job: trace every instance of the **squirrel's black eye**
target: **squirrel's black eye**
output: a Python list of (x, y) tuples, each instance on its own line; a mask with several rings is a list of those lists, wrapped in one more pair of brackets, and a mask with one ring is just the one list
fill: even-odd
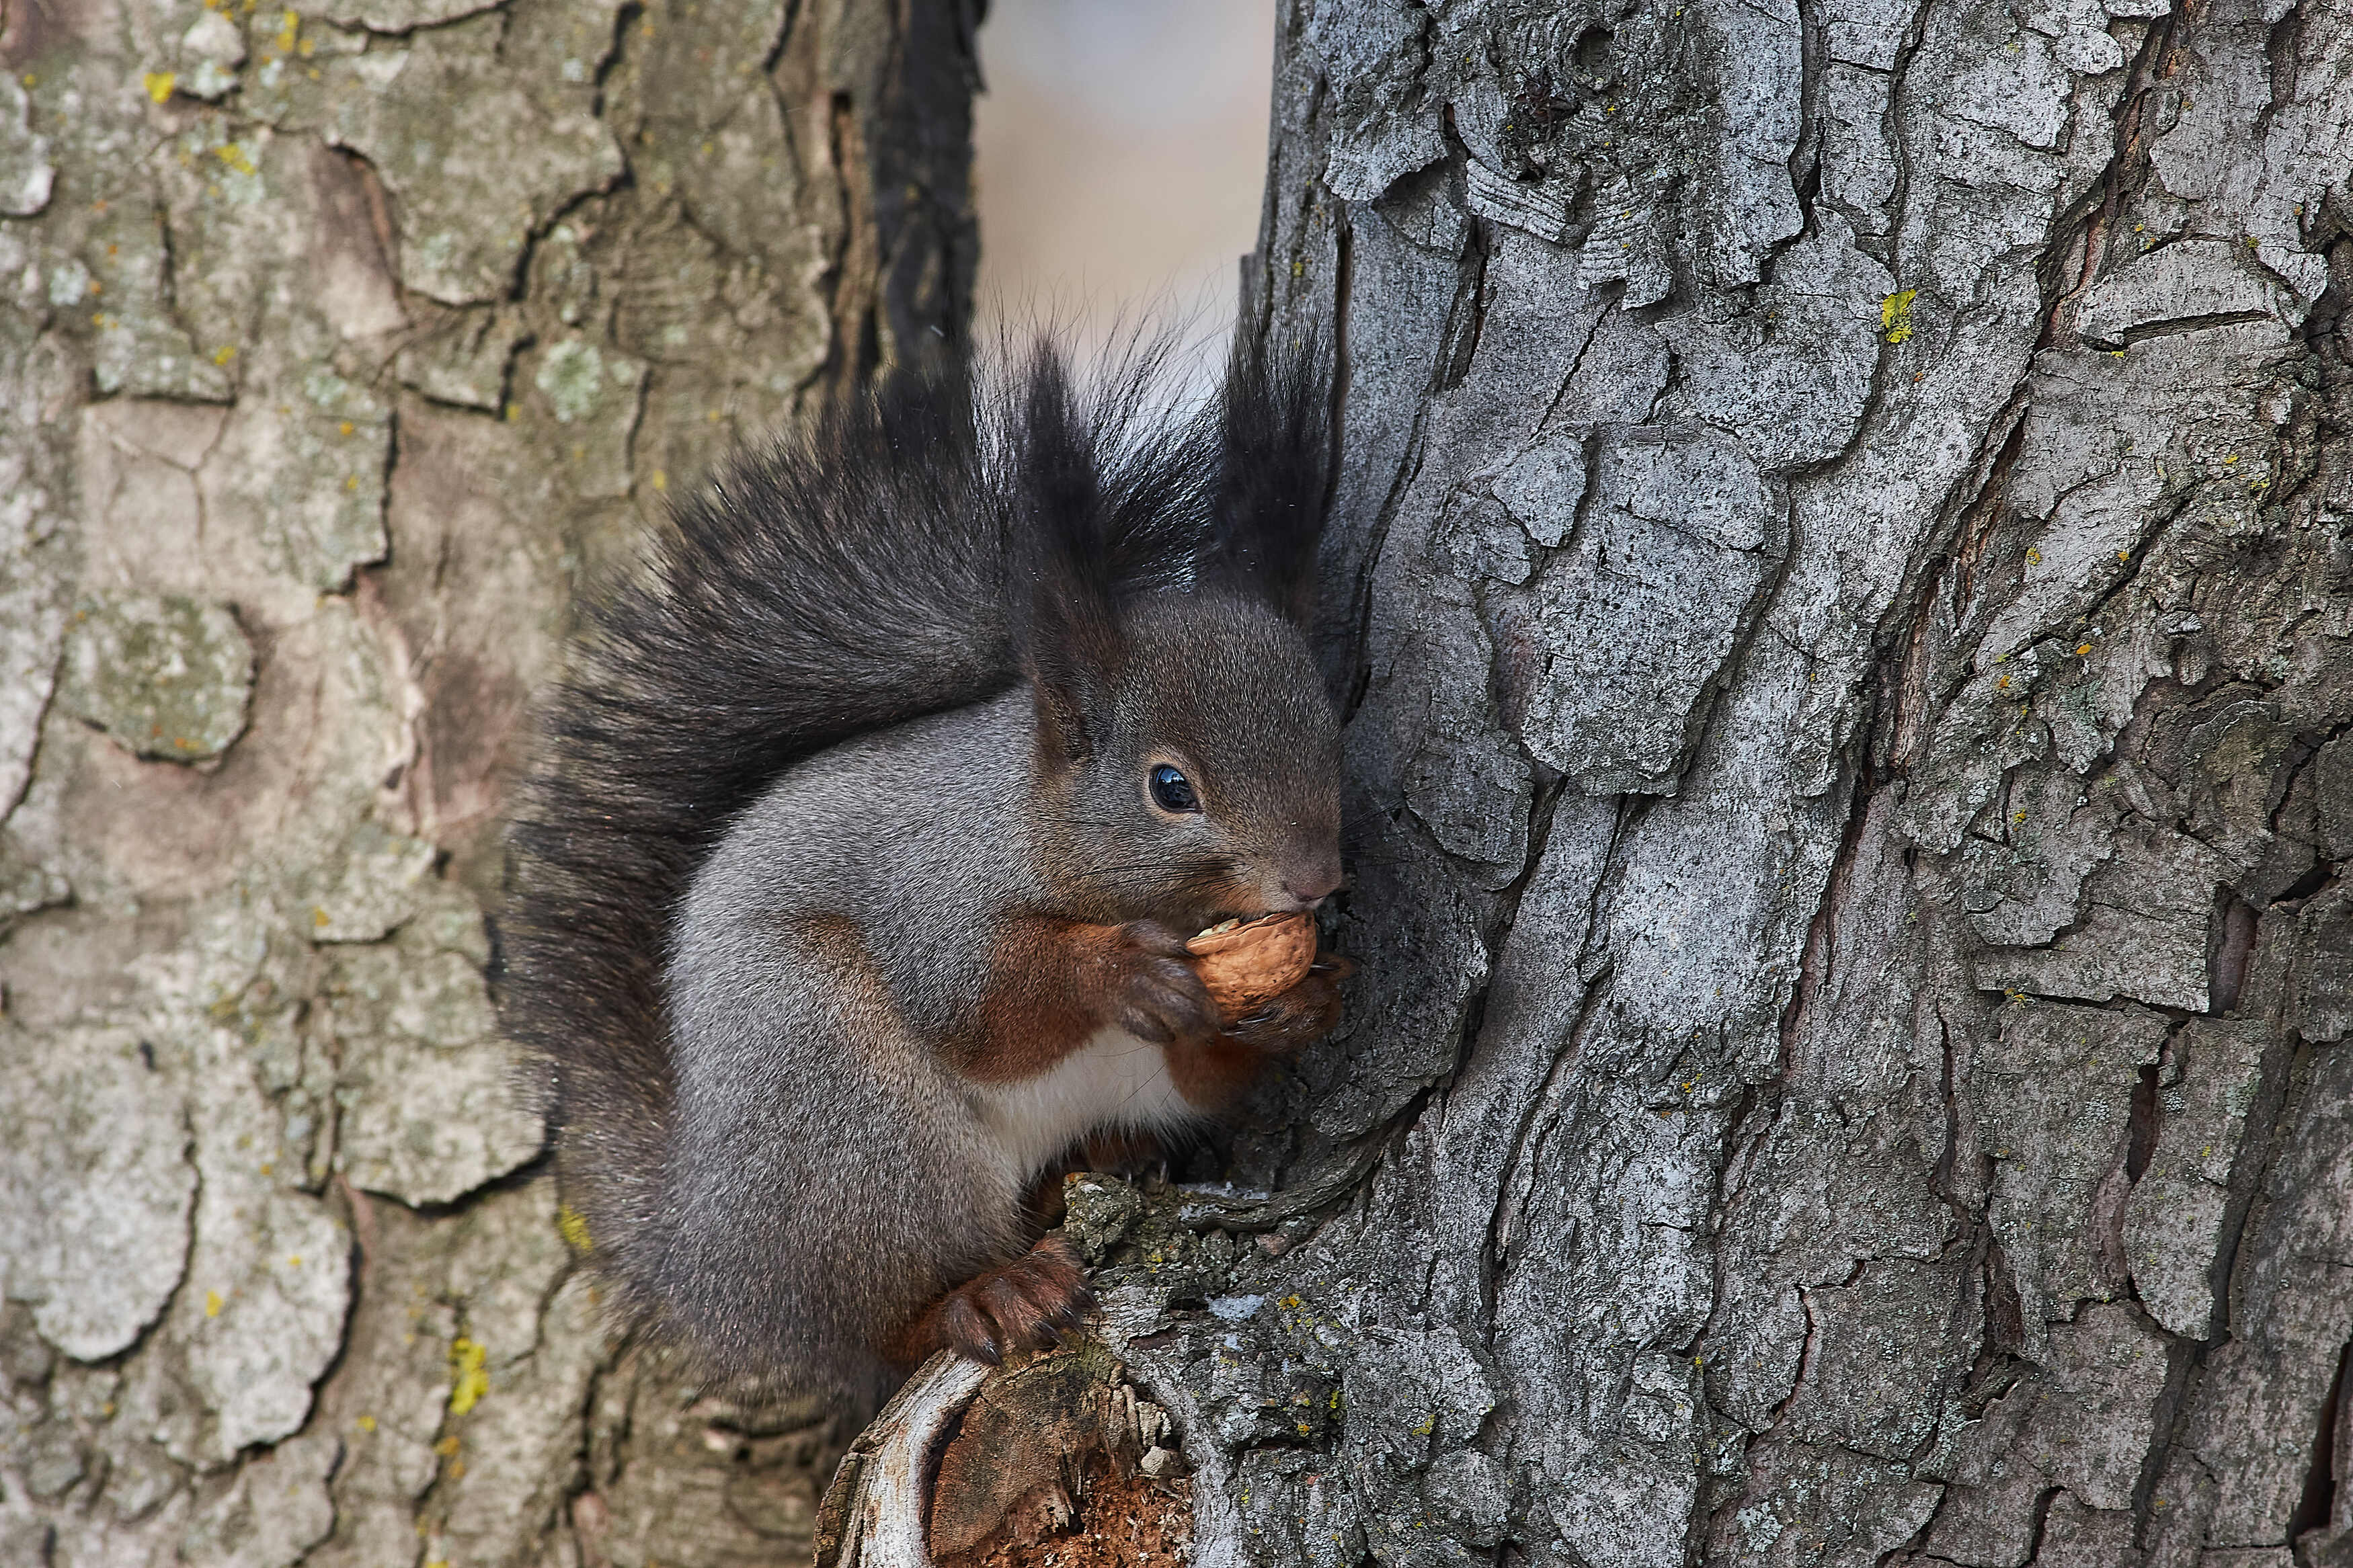
[(1177, 768), (1166, 764), (1155, 766), (1149, 776), (1149, 789), (1153, 800), (1161, 809), (1173, 813), (1198, 813), (1201, 808), (1199, 799), (1191, 784)]

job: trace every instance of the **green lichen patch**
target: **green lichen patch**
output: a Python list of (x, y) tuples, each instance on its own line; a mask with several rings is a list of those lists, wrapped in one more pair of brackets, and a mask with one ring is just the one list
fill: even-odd
[(1913, 306), (1918, 291), (1913, 289), (1906, 289), (1883, 296), (1881, 304), (1881, 328), (1887, 342), (1897, 345), (1906, 342), (1914, 334)]
[(15, 77), (0, 73), (0, 216), (23, 216), (39, 213), (47, 206), (53, 188), (55, 170), (49, 160), (49, 142), (32, 129), (28, 112), (29, 100), (22, 84)]
[(452, 1342), (449, 1356), (451, 1370), (451, 1389), (448, 1406), (452, 1415), (465, 1415), (491, 1390), (491, 1380), (486, 1366), (488, 1349), (482, 1343), (461, 1334)]
[(557, 422), (566, 424), (586, 420), (596, 413), (605, 392), (605, 365), (596, 346), (575, 337), (554, 345), (542, 362), (533, 383), (546, 397)]
[(230, 519), (259, 539), (271, 570), (320, 593), (340, 592), (349, 584), (355, 566), (382, 559), (387, 544), (383, 516), (391, 438), (389, 408), (375, 393), (320, 364), (302, 372), (289, 363), (255, 368), (280, 387), (279, 401), (248, 400), (237, 405), (203, 476), (208, 515)]
[(128, 1029), (61, 1030), (36, 1036), (7, 1026), (0, 1036), (0, 1096), (10, 1108), (11, 1136), (0, 1142), (0, 1194), (5, 1194), (7, 1218), (0, 1232), (10, 1265), (9, 1295), (34, 1308), (34, 1321), (44, 1340), (71, 1356), (91, 1361), (113, 1355), (133, 1343), (162, 1312), (180, 1281), (189, 1243), (187, 1223), (197, 1174), (188, 1163), (185, 1112), (175, 1086), (161, 1081), (141, 1055), (139, 1037)]
[(336, 1163), (354, 1185), (412, 1204), (451, 1202), (522, 1165), (539, 1152), (543, 1133), (537, 1115), (515, 1104), (482, 972), (489, 954), (480, 915), (460, 892), (429, 882), (423, 889), (431, 905), (387, 942), (338, 949), (325, 992), (324, 1026), (333, 1036), (341, 1067), (336, 1097), (342, 1108)]
[[(251, 21), (252, 58), (246, 63), (238, 103), (239, 110), (284, 132), (317, 130), (324, 122), (330, 94), (330, 72), (334, 63), (368, 53), (369, 34), (288, 10), (258, 11)], [(395, 49), (379, 58), (395, 68), (403, 57)]]
[(109, 201), (91, 226), (82, 251), (86, 268), (81, 287), (68, 290), (58, 271), (51, 274), (50, 299), (92, 331), (93, 379), (100, 394), (226, 403), (233, 394), (232, 353), (223, 352), (227, 345), (204, 346), (193, 339), (174, 303), (171, 258), (158, 208), (143, 195)]
[(434, 845), (394, 832), (368, 821), (356, 829), (333, 865), (334, 874), (330, 883), (316, 891), (301, 923), (310, 939), (320, 943), (379, 941), (414, 916), (426, 894), (421, 886), (438, 856)]
[(176, 84), (177, 90), (200, 100), (212, 100), (222, 97), (237, 84), (237, 72), (247, 58), (246, 41), (237, 25), (226, 12), (206, 9), (177, 40), (181, 65)]
[(218, 121), (207, 120), (177, 138), (176, 153), (181, 166), (204, 181), (203, 193), (210, 200), (248, 206), (270, 198), (271, 192), (261, 166), (272, 138), (265, 129), (242, 137), (228, 136)]
[(328, 138), (366, 157), (394, 196), (403, 282), (432, 298), (454, 304), (491, 300), (507, 292), (531, 236), (575, 195), (611, 184), (624, 171), (621, 151), (593, 110), (594, 83), (550, 80), (522, 89), (501, 63), (501, 17), (486, 16), (419, 35), (405, 52), (377, 51), (329, 63), (322, 73)]
[[(250, 362), (276, 281), (299, 265), (306, 279), (320, 275), (297, 222), (306, 195), (297, 141), (248, 122), (237, 135), (223, 117), (207, 114), (168, 142), (153, 161), (157, 186), (167, 216), (171, 298), (176, 320), (185, 326), (206, 369), (229, 382), (252, 384)], [(291, 291), (280, 287), (274, 291), (282, 307)]]
[(180, 596), (124, 595), (86, 599), (77, 605), (69, 647), (67, 675), (58, 697), (66, 710), (100, 728), (142, 757), (191, 763), (219, 757), (244, 730), (253, 679), (253, 651), (228, 608)]
[(1113, 1247), (1125, 1238), (1134, 1223), (1145, 1214), (1145, 1202), (1134, 1185), (1119, 1178), (1090, 1172), (1071, 1174), (1063, 1181), (1066, 1213), (1064, 1229), (1071, 1243), (1089, 1262), (1101, 1262)]
[(562, 471), (574, 493), (585, 499), (613, 499), (628, 493), (631, 445), (641, 414), (646, 378), (643, 364), (577, 336), (560, 341), (540, 356), (530, 379), (540, 396), (539, 409), (552, 416), (556, 428), (545, 434), (564, 460)]

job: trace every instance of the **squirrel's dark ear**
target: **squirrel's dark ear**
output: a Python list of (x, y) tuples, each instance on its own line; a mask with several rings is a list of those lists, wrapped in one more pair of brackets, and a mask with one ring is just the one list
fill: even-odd
[(1030, 541), (1030, 589), (1022, 637), (1023, 662), (1036, 689), (1040, 743), (1050, 760), (1073, 763), (1093, 754), (1125, 650), (1120, 630), (1098, 456), (1092, 430), (1075, 404), (1063, 364), (1050, 344), (1039, 348), (1029, 364), (1016, 427), (1014, 505), (1022, 515), (1017, 535)]
[(1200, 566), (1203, 579), (1264, 599), (1298, 626), (1309, 625), (1314, 611), (1316, 558), (1329, 477), (1330, 435), (1327, 410), (1329, 372), (1319, 338), (1312, 334), (1279, 344), (1263, 342), (1245, 329), (1237, 332), (1219, 408), (1220, 447), (1214, 540)]

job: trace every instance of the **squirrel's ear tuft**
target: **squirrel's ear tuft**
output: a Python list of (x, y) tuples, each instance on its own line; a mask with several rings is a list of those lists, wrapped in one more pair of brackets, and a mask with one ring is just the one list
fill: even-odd
[(1040, 742), (1050, 759), (1075, 763), (1092, 754), (1125, 649), (1121, 632), (1096, 435), (1077, 405), (1060, 353), (1050, 344), (1039, 347), (1027, 366), (1014, 426), (1012, 505), (1025, 515), (1016, 523), (1015, 537), (1032, 541), (1028, 602), (1021, 629), (1021, 659), (1037, 692)]
[(1307, 626), (1314, 613), (1316, 560), (1331, 463), (1327, 405), (1330, 372), (1320, 339), (1313, 333), (1282, 344), (1268, 343), (1245, 329), (1237, 332), (1219, 408), (1220, 454), (1213, 542), (1201, 564), (1203, 578), (1264, 599), (1293, 623)]

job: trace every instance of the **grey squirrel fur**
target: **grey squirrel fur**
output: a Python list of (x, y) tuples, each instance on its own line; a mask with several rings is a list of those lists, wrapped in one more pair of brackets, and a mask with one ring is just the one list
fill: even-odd
[[(679, 508), (643, 573), (593, 612), (573, 676), (554, 700), (511, 840), (515, 894), (503, 924), (505, 1027), (531, 1050), (564, 1187), (624, 1317), (681, 1343), (711, 1369), (869, 1410), (912, 1360), (942, 1344), (981, 1357), (1050, 1340), (1088, 1304), (1074, 1259), (1034, 1237), (1024, 1203), (1035, 1181), (1090, 1132), (1167, 1131), (1214, 1112), (1271, 1056), (1336, 1022), (1338, 970), (1329, 963), (1247, 1021), (1224, 1026), (1181, 952), (1185, 936), (1223, 917), (1313, 906), (1339, 885), (1337, 722), (1305, 643), (1328, 462), (1324, 381), (1314, 344), (1271, 355), (1243, 338), (1209, 406), (1191, 418), (1153, 417), (1134, 374), (1080, 393), (1047, 348), (992, 394), (956, 378), (907, 378), (827, 414), (808, 437), (738, 460)], [(1200, 810), (1166, 810), (1155, 771), (1177, 768)]]

